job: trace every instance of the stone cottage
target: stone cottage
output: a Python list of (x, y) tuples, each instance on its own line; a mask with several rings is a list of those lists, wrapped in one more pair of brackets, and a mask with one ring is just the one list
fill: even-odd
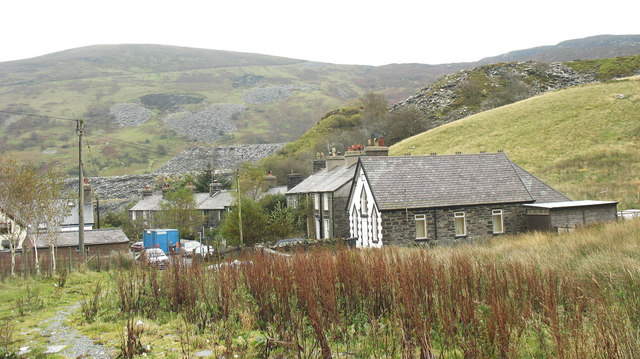
[(506, 153), (491, 153), (430, 156), (380, 157), (360, 157), (355, 169), (346, 208), (349, 216), (349, 232), (351, 237), (357, 237), (357, 247), (380, 247), (384, 244), (410, 245), (417, 242), (436, 241), (453, 241), (465, 239), (478, 239), (496, 235), (521, 232), (527, 229), (527, 210), (525, 204), (570, 201), (567, 197), (552, 188), (510, 161)]

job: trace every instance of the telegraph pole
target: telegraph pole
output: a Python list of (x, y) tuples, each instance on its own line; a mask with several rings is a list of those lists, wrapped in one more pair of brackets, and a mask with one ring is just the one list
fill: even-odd
[(78, 187), (79, 185), (78, 219), (79, 233), (78, 231), (79, 247), (78, 247), (80, 254), (82, 263), (85, 263), (84, 229), (84, 192), (83, 169), (82, 153), (83, 143), (83, 126), (84, 124), (82, 119), (77, 119), (77, 132), (79, 144), (78, 151), (78, 162), (79, 176)]
[(237, 183), (238, 206), (239, 212), (238, 210), (239, 222), (239, 228), (240, 246), (242, 249), (243, 245), (243, 233), (241, 203), (240, 180), (239, 173), (239, 167), (236, 171)]

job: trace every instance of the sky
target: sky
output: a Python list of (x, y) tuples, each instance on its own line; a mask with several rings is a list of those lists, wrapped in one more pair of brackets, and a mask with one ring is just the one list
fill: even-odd
[(440, 1), (418, 0), (363, 1), (359, 0), (182, 0), (178, 1), (116, 0), (7, 0), (0, 3), (0, 62), (29, 58), (78, 47), (101, 44), (158, 44), (256, 53), (340, 64), (381, 65), (393, 63), (413, 63), (436, 64), (474, 61), (516, 50), (553, 44), (566, 40), (604, 34), (640, 34), (640, 0), (619, 0), (612, 2), (566, 1), (562, 0), (510, 1), (497, 0), (473, 1), (444, 0)]

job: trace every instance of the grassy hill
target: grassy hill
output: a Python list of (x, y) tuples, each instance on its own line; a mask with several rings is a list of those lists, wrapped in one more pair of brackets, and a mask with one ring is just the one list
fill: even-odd
[[(0, 63), (0, 111), (69, 118), (84, 118), (94, 161), (87, 158), (92, 175), (146, 172), (152, 170), (186, 147), (208, 143), (224, 144), (275, 143), (293, 140), (302, 134), (327, 112), (368, 91), (384, 93), (390, 102), (400, 101), (443, 74), (460, 69), (463, 65), (437, 65), (407, 64), (376, 67), (338, 65), (262, 55), (155, 45), (101, 45), (70, 50), (31, 59)], [(0, 150), (37, 161), (58, 161), (73, 173), (75, 150), (75, 124), (71, 121), (31, 117), (0, 113)], [(138, 104), (151, 111), (149, 119), (136, 127), (120, 127), (110, 109), (121, 104)], [(202, 139), (180, 132), (210, 124), (220, 120), (233, 130), (212, 131), (216, 136)], [(176, 130), (165, 122), (170, 114), (176, 121), (188, 116), (200, 116), (200, 122)], [(218, 119), (211, 107), (222, 104), (231, 104), (242, 109)]]
[(617, 80), (556, 91), (471, 116), (439, 127), (407, 139), (391, 147), (390, 155), (427, 155), (431, 153), (446, 154), (503, 150), (517, 163), (574, 199), (604, 199), (620, 201), (619, 208), (639, 208), (640, 198), (640, 76)]

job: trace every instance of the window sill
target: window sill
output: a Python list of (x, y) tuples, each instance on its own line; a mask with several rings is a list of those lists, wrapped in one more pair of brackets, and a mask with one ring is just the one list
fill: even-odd
[(455, 235), (455, 238), (465, 238), (469, 236), (466, 234), (462, 235)]
[(417, 238), (413, 241), (418, 242), (425, 242), (430, 240), (430, 238)]

